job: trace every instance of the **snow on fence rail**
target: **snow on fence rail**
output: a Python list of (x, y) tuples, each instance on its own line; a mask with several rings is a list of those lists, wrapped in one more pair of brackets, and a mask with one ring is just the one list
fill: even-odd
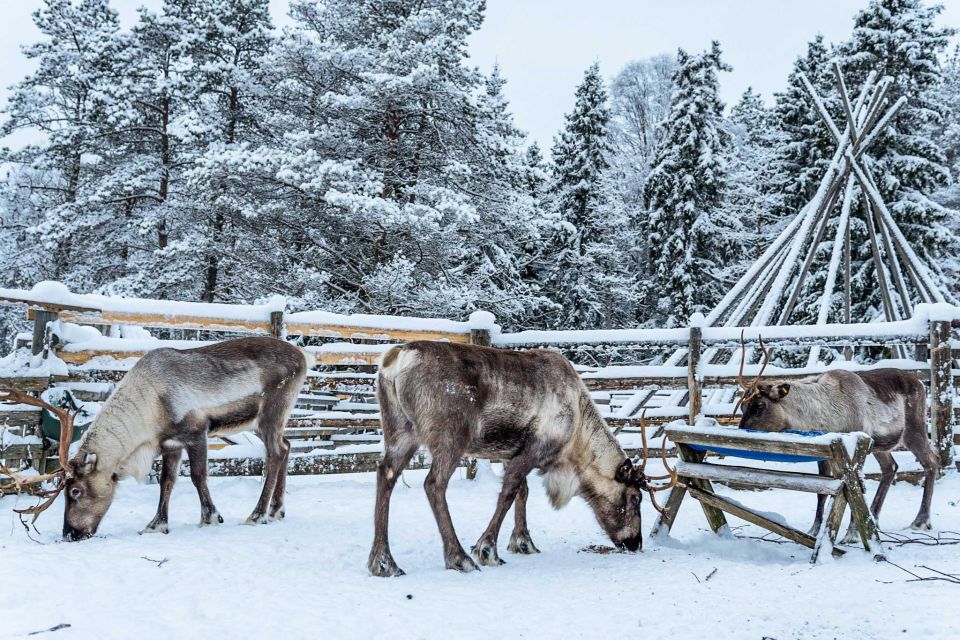
[[(476, 312), (466, 321), (306, 311), (288, 313), (280, 296), (258, 305), (209, 304), (73, 294), (63, 284), (46, 282), (30, 290), (0, 289), (0, 303), (23, 305), (34, 322), (32, 349), (40, 363), (16, 354), (0, 360), (0, 383), (38, 391), (52, 384), (118, 380), (145, 352), (162, 347), (187, 348), (205, 344), (199, 340), (160, 340), (143, 328), (311, 338), (322, 343), (307, 347), (316, 355), (321, 371), (312, 371), (308, 380), (309, 392), (303, 395), (288, 427), (288, 436), (302, 442), (297, 448), (357, 446), (348, 436), (361, 435), (369, 449), (371, 431), (379, 428), (379, 416), (372, 395), (376, 367), (382, 353), (394, 343), (422, 339), (493, 345), (508, 348), (601, 346), (684, 351), (685, 367), (674, 358), (664, 365), (580, 367), (583, 379), (612, 426), (625, 429), (628, 440), (641, 412), (653, 423), (708, 414), (729, 422), (736, 394), (737, 365), (700, 362), (706, 350), (738, 350), (742, 333), (746, 345), (755, 346), (761, 336), (768, 345), (783, 347), (913, 346), (914, 359), (884, 360), (872, 366), (845, 361), (794, 368), (767, 367), (766, 375), (782, 378), (802, 377), (830, 369), (862, 370), (882, 366), (916, 371), (931, 386), (931, 428), (944, 461), (949, 459), (953, 417), (952, 327), (960, 327), (960, 308), (944, 304), (918, 305), (911, 319), (894, 322), (803, 326), (705, 327), (695, 323), (688, 328), (567, 331), (529, 331), (503, 334), (490, 313)], [(757, 375), (760, 365), (746, 364), (744, 375)]]

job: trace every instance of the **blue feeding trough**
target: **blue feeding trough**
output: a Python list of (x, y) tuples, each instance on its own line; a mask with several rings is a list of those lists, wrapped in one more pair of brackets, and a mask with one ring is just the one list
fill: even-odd
[[(690, 444), (690, 448), (698, 451), (705, 452), (709, 451), (726, 456), (765, 461), (798, 463), (807, 462), (819, 462), (828, 459), (823, 457), (808, 456), (751, 451), (722, 447), (698, 445)], [(815, 431), (785, 430), (777, 433), (782, 433), (807, 437), (815, 437), (824, 435), (827, 432)], [(758, 430), (748, 429), (740, 429), (740, 431), (748, 433), (771, 433)]]

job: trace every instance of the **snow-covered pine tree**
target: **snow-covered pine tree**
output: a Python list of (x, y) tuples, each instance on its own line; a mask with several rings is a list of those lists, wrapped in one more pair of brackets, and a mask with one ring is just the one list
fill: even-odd
[(546, 271), (545, 286), (549, 296), (559, 306), (551, 323), (558, 328), (579, 328), (615, 326), (628, 319), (634, 287), (630, 286), (632, 279), (618, 253), (615, 241), (626, 222), (622, 213), (607, 205), (601, 179), (608, 166), (609, 145), (608, 128), (610, 117), (606, 89), (597, 63), (586, 70), (582, 81), (576, 90), (574, 109), (565, 116), (565, 128), (556, 136), (552, 152), (553, 168), (550, 189), (555, 228), (551, 244), (553, 253)]
[(936, 19), (942, 9), (941, 5), (926, 6), (919, 0), (871, 0), (868, 6), (856, 15), (851, 39), (842, 46), (843, 64), (851, 85), (858, 87), (871, 71), (894, 78), (890, 93), (891, 101), (906, 95), (908, 102), (869, 153), (875, 160), (872, 168), (882, 195), (900, 227), (915, 248), (935, 268), (955, 256), (958, 239), (952, 232), (957, 214), (937, 204), (928, 196), (949, 182), (950, 176), (946, 157), (933, 139), (947, 111), (939, 92), (943, 77), (938, 57), (945, 51), (954, 30), (937, 26)]
[(109, 118), (116, 107), (109, 90), (116, 84), (115, 63), (123, 55), (117, 15), (106, 0), (47, 0), (32, 16), (44, 40), (24, 48), (24, 54), (38, 65), (35, 71), (15, 85), (3, 112), (6, 119), (0, 131), (0, 137), (22, 130), (44, 139), (0, 158), (11, 169), (4, 188), (3, 234), (15, 229), (20, 251), (2, 259), (4, 270), (13, 269), (15, 284), (27, 284), (22, 277), (61, 279), (76, 287), (89, 288), (84, 278), (97, 269), (102, 257), (99, 240), (105, 237), (105, 211), (94, 185), (111, 170), (109, 145), (103, 144)]
[(707, 311), (717, 300), (725, 284), (718, 279), (720, 265), (725, 264), (732, 253), (730, 234), (736, 221), (728, 219), (721, 207), (728, 182), (725, 158), (729, 154), (730, 137), (723, 123), (723, 104), (719, 97), (718, 72), (731, 69), (722, 59), (719, 43), (714, 42), (709, 50), (701, 54), (691, 55), (682, 50), (678, 51), (678, 66), (674, 79), (675, 89), (665, 127), (645, 189), (648, 210), (643, 229), (649, 257), (644, 288), (647, 317), (666, 327), (685, 324), (692, 313)]

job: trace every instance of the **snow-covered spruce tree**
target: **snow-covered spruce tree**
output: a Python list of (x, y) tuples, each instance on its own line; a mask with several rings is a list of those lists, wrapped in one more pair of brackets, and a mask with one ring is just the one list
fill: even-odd
[(37, 69), (15, 85), (3, 111), (5, 120), (0, 137), (22, 130), (35, 137), (40, 133), (45, 141), (30, 144), (17, 151), (4, 154), (2, 160), (10, 170), (4, 186), (1, 233), (16, 233), (18, 251), (0, 257), (7, 282), (22, 285), (40, 278), (62, 279), (73, 285), (88, 289), (87, 277), (96, 272), (102, 258), (100, 240), (104, 238), (109, 215), (94, 185), (111, 170), (110, 150), (104, 139), (111, 113), (116, 108), (109, 89), (116, 84), (115, 63), (123, 54), (117, 16), (106, 0), (47, 0), (34, 14), (34, 21), (44, 40), (24, 48), (24, 54), (35, 62)]
[(818, 34), (808, 45), (805, 54), (796, 60), (786, 82), (786, 88), (775, 96), (774, 119), (783, 137), (776, 158), (772, 186), (784, 195), (778, 213), (783, 216), (795, 215), (815, 194), (835, 150), (836, 145), (800, 82), (800, 73), (805, 74), (814, 86), (833, 116), (843, 116), (835, 86), (835, 80), (830, 65), (834, 53), (824, 43), (823, 36)]
[[(749, 262), (755, 260), (782, 228), (782, 218), (778, 214), (783, 208), (783, 195), (776, 183), (778, 172), (776, 161), (784, 142), (784, 137), (777, 127), (774, 112), (765, 106), (761, 97), (749, 86), (737, 104), (730, 110), (730, 118), (733, 150), (728, 161), (729, 188), (724, 201), (724, 208), (741, 219), (743, 228), (739, 244), (748, 250), (740, 258)], [(725, 265), (732, 275), (745, 267), (738, 261)]]
[(685, 324), (692, 313), (706, 311), (716, 302), (726, 285), (717, 278), (720, 266), (726, 263), (734, 251), (730, 236), (736, 221), (727, 218), (721, 207), (728, 180), (725, 159), (729, 152), (730, 137), (723, 123), (723, 105), (718, 95), (719, 85), (717, 73), (731, 68), (722, 61), (719, 43), (714, 42), (709, 50), (701, 54), (691, 55), (682, 50), (678, 51), (678, 68), (674, 78), (675, 89), (663, 134), (658, 146), (654, 164), (644, 189), (648, 207), (644, 228), (648, 259), (644, 290), (647, 317), (661, 325), (674, 326)]
[(632, 291), (631, 278), (614, 242), (625, 221), (618, 219), (621, 213), (606, 205), (601, 177), (607, 169), (610, 150), (608, 135), (609, 115), (606, 90), (596, 63), (585, 71), (583, 80), (575, 91), (575, 107), (567, 114), (564, 128), (555, 138), (553, 150), (553, 174), (550, 185), (551, 202), (555, 228), (551, 244), (553, 254), (545, 271), (545, 286), (549, 296), (558, 306), (550, 324), (559, 328), (591, 328), (615, 326), (630, 320)]
[(851, 85), (858, 87), (871, 70), (894, 79), (890, 94), (891, 101), (906, 95), (908, 102), (869, 154), (876, 160), (872, 168), (882, 195), (902, 230), (914, 247), (936, 269), (945, 262), (955, 260), (958, 239), (952, 232), (957, 214), (935, 203), (929, 196), (950, 181), (946, 157), (933, 139), (947, 111), (939, 90), (943, 79), (939, 57), (945, 51), (953, 30), (937, 26), (936, 19), (943, 7), (939, 5), (926, 6), (919, 0), (871, 0), (870, 4), (855, 16), (852, 38), (842, 46), (843, 64)]
[(944, 106), (946, 110), (940, 125), (936, 139), (937, 145), (944, 153), (951, 170), (954, 186), (960, 179), (960, 45), (957, 45), (949, 55), (944, 58), (942, 65), (942, 80), (939, 90), (939, 100)]

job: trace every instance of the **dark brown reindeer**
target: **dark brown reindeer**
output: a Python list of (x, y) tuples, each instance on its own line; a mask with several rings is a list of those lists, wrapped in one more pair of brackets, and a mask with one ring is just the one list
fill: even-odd
[[(739, 428), (776, 432), (788, 429), (802, 429), (842, 433), (861, 431), (873, 437), (872, 452), (881, 467), (881, 479), (871, 506), (871, 513), (878, 518), (888, 490), (895, 478), (897, 465), (890, 451), (901, 444), (913, 453), (924, 468), (924, 488), (920, 509), (911, 527), (920, 530), (931, 530), (930, 507), (939, 466), (938, 459), (927, 436), (926, 415), (926, 392), (916, 373), (892, 368), (885, 368), (856, 372), (834, 370), (792, 381), (761, 381), (763, 367), (755, 380), (748, 384), (742, 382), (743, 359), (741, 361), (740, 384), (743, 391), (742, 404), (744, 408)], [(826, 497), (821, 495), (818, 499), (815, 521), (811, 531), (818, 531), (822, 518)], [(851, 524), (843, 542), (852, 542), (859, 538)], [(765, 367), (770, 355), (761, 341)], [(820, 462), (820, 474), (827, 474), (826, 463)]]
[[(200, 497), (202, 525), (223, 523), (207, 487), (207, 437), (255, 430), (266, 446), (264, 484), (259, 501), (246, 523), (259, 524), (284, 517), (283, 505), (289, 444), (282, 432), (313, 359), (308, 353), (283, 341), (265, 337), (249, 337), (186, 350), (163, 348), (146, 353), (123, 378), (84, 436), (76, 455), (68, 461), (61, 444), (61, 460), (67, 461), (59, 475), (60, 485), (44, 503), (27, 512), (37, 515), (50, 505), (60, 491), (67, 491), (62, 535), (69, 540), (81, 540), (93, 536), (112, 502), (118, 480), (130, 476), (142, 479), (150, 470), (157, 453), (162, 455), (158, 513), (143, 531), (168, 533), (168, 505), (184, 449), (188, 454), (191, 478)], [(69, 430), (70, 416), (58, 409), (65, 431)]]
[(515, 351), (448, 343), (418, 341), (392, 348), (384, 355), (377, 381), (385, 450), (384, 457), (378, 466), (374, 539), (367, 566), (378, 577), (403, 575), (391, 554), (388, 541), (389, 501), (396, 482), (420, 444), (426, 446), (433, 459), (424, 486), (442, 537), (446, 568), (466, 572), (479, 568), (459, 544), (444, 495), (450, 478), (464, 455), (505, 460), (502, 487), (494, 515), (472, 550), (473, 558), (482, 565), (495, 566), (503, 563), (497, 552), (497, 536), (508, 509), (515, 503), (515, 524), (508, 548), (515, 553), (537, 553), (526, 524), (527, 474), (538, 468), (545, 476), (545, 486), (552, 505), (559, 509), (578, 493), (590, 504), (601, 526), (616, 545), (634, 551), (641, 547), (640, 493), (649, 487), (641, 469), (628, 460), (598, 412), (578, 374), (561, 354), (545, 350)]

